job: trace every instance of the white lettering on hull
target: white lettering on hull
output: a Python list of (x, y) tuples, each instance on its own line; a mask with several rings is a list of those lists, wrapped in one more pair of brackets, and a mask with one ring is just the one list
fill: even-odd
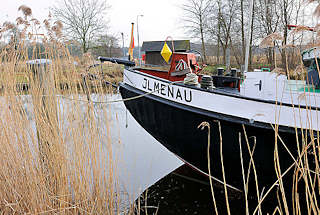
[(181, 89), (177, 87), (156, 81), (146, 78), (143, 79), (142, 88), (150, 92), (155, 92), (153, 93), (157, 94), (168, 97), (168, 98), (172, 98), (176, 100), (188, 102), (192, 102), (192, 91), (187, 89)]

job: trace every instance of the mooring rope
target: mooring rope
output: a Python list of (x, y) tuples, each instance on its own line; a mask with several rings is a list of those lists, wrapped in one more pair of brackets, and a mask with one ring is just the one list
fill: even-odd
[(131, 101), (137, 99), (141, 98), (154, 93), (157, 92), (158, 92), (167, 87), (171, 85), (173, 85), (177, 83), (183, 83), (183, 81), (176, 81), (169, 83), (169, 84), (162, 87), (153, 91), (136, 96), (124, 99), (113, 100), (109, 101), (90, 101), (82, 99), (78, 99), (72, 98), (62, 95), (55, 95), (57, 96), (65, 99), (82, 102), (89, 103), (91, 102), (97, 104), (111, 104), (121, 102)]
[(184, 79), (183, 83), (187, 85), (198, 85), (198, 76), (194, 73), (188, 73)]

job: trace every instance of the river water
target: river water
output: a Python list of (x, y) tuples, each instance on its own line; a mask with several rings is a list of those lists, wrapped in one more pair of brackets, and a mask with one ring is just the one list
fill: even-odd
[[(121, 144), (116, 144), (116, 148), (121, 155), (119, 160), (118, 171), (120, 182), (133, 200), (137, 198), (143, 191), (182, 165), (183, 163), (164, 147), (159, 143), (139, 125), (131, 115), (129, 111), (127, 111), (123, 102), (119, 102), (108, 105), (112, 123), (111, 131), (115, 141), (120, 137)], [(121, 100), (121, 97), (118, 93), (117, 95), (109, 96), (109, 100)]]
[[(120, 188), (120, 192), (124, 194), (125, 208), (134, 202), (139, 205), (141, 214), (214, 214), (214, 208), (210, 186), (208, 178), (188, 167), (158, 142), (140, 126), (126, 109), (122, 101), (109, 104), (104, 104), (94, 103), (93, 107), (95, 116), (101, 125), (100, 132), (105, 134), (110, 130), (112, 147), (116, 164), (117, 180)], [(245, 203), (241, 194), (229, 192), (229, 203), (232, 214), (245, 214)], [(227, 209), (223, 186), (215, 183), (214, 188), (219, 214), (227, 214)], [(92, 101), (114, 101), (123, 99), (119, 94), (111, 95), (101, 95), (91, 94)], [(35, 124), (33, 119), (31, 96), (23, 96), (25, 109), (30, 118), (31, 123)], [(66, 112), (73, 101), (59, 96), (60, 111)], [(108, 144), (103, 134), (100, 142)], [(85, 100), (86, 96), (75, 96), (81, 100)], [(84, 102), (83, 104), (83, 112), (88, 107)], [(104, 116), (103, 111), (107, 111), (107, 120)], [(107, 123), (111, 128), (104, 127)]]
[[(126, 109), (123, 102), (117, 102), (110, 104), (93, 103), (93, 111), (95, 115), (101, 136), (100, 142), (107, 148), (109, 134), (111, 135), (111, 142), (114, 161), (116, 165), (115, 179), (116, 179), (120, 188), (120, 192), (123, 196), (124, 201), (128, 204), (127, 200), (132, 203), (149, 187), (182, 165), (183, 163), (164, 147), (159, 143), (140, 126)], [(80, 106), (80, 110), (85, 116), (88, 106), (86, 102), (87, 97), (84, 95), (73, 95), (68, 96), (57, 96), (57, 103), (59, 107), (60, 115), (59, 121), (63, 123), (62, 127), (65, 128), (63, 132), (64, 138), (67, 139), (68, 133), (68, 129), (73, 124), (68, 120), (64, 120), (68, 115), (68, 111), (73, 109), (74, 101)], [(32, 99), (30, 95), (25, 95), (20, 97), (22, 101), (33, 131), (36, 135), (36, 128), (33, 110)], [(92, 101), (108, 102), (122, 99), (120, 94), (90, 94)], [(72, 147), (72, 142), (67, 142)], [(6, 103), (3, 99), (2, 104)], [(101, 158), (103, 163), (104, 158)], [(107, 149), (105, 150), (107, 155)]]
[[(121, 154), (118, 165), (118, 171), (120, 182), (123, 188), (130, 197), (130, 202), (136, 202), (136, 205), (140, 204), (139, 212), (142, 214), (212, 214), (214, 210), (210, 185), (207, 177), (202, 175), (189, 167), (182, 162), (158, 142), (140, 126), (126, 109), (123, 101), (109, 105), (96, 105), (95, 108), (108, 108), (111, 118), (112, 125), (111, 132), (114, 136), (114, 143), (120, 136), (121, 144), (115, 144), (116, 152)], [(223, 214), (227, 213), (223, 188), (220, 184), (215, 184), (216, 196), (219, 212)], [(243, 214), (245, 211), (244, 204), (239, 205), (239, 194), (229, 194), (232, 205), (232, 214)], [(121, 100), (121, 96), (119, 94), (111, 96), (109, 95), (103, 98), (92, 95), (92, 100), (107, 100), (112, 101), (117, 100)]]
[[(112, 121), (118, 122), (112, 126), (119, 128), (122, 145), (119, 149), (123, 156), (123, 162), (118, 166), (121, 182), (131, 196), (131, 200), (139, 198), (136, 202), (140, 204), (139, 213), (144, 214), (215, 214), (215, 210), (209, 181), (207, 177), (187, 166), (159, 143), (140, 126), (126, 109), (123, 103), (121, 102), (110, 105), (110, 112), (112, 116)], [(231, 190), (228, 191), (228, 205), (225, 196), (224, 187), (220, 184), (214, 183), (213, 187), (216, 202), (216, 206), (219, 214), (228, 214), (228, 207), (231, 214), (237, 214), (241, 215), (246, 213), (246, 205), (243, 193), (239, 193)], [(265, 213), (273, 213), (276, 204), (276, 200), (267, 201), (263, 206)], [(255, 207), (257, 203), (256, 199), (248, 197), (248, 201), (250, 214)], [(108, 98), (114, 100), (121, 99), (121, 95), (115, 95)]]

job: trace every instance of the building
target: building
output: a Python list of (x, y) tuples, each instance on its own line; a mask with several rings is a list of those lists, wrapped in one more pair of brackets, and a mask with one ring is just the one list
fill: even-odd
[[(167, 64), (161, 55), (161, 51), (164, 45), (165, 41), (144, 41), (142, 45), (141, 51), (145, 51), (145, 64), (158, 65), (167, 65)], [(189, 50), (190, 50), (190, 41), (188, 40), (175, 40), (174, 43), (174, 51), (177, 52), (185, 52)], [(173, 52), (172, 44), (172, 41), (167, 41), (167, 44)]]

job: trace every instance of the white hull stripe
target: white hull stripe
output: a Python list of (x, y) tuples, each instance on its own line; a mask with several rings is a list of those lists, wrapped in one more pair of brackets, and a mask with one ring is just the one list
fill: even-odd
[(319, 110), (312, 110), (304, 108), (285, 106), (278, 105), (270, 102), (268, 103), (255, 100), (240, 98), (242, 97), (224, 95), (190, 88), (179, 85), (170, 85), (167, 81), (140, 74), (137, 72), (132, 72), (124, 69), (124, 83), (125, 83), (135, 88), (147, 93), (154, 92), (153, 95), (178, 103), (205, 110), (232, 116), (244, 119), (250, 122), (258, 122), (270, 124), (277, 124), (283, 126), (303, 128), (305, 129), (320, 130), (319, 114)]

